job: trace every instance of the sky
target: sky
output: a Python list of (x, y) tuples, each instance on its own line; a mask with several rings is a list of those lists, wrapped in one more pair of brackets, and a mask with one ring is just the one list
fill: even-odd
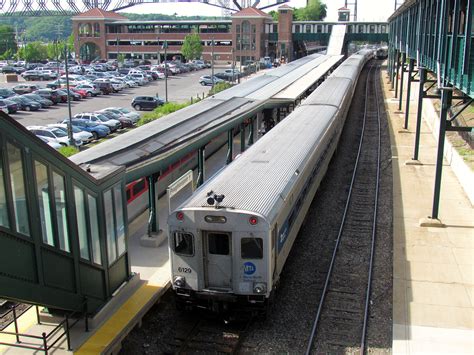
[[(187, 2), (189, 3), (166, 3), (144, 4), (125, 9), (124, 12), (143, 13), (161, 13), (170, 15), (175, 14), (182, 16), (200, 15), (207, 16), (221, 16), (221, 9), (216, 7), (204, 4)], [(385, 21), (394, 12), (395, 0), (357, 0), (358, 4), (358, 21)], [(345, 5), (345, 0), (321, 0), (327, 7), (327, 14), (326, 21), (337, 21), (337, 10)], [(288, 5), (295, 8), (304, 7), (306, 4), (306, 0), (291, 0)], [(261, 0), (260, 5), (266, 5), (275, 2), (270, 0)], [(277, 6), (265, 10), (267, 11), (276, 10)], [(211, 2), (216, 3), (217, 0), (208, 0)], [(352, 3), (356, 0), (349, 0), (348, 3)], [(242, 4), (242, 0), (238, 1)], [(354, 8), (349, 6), (351, 10)], [(399, 4), (402, 1), (398, 0)]]

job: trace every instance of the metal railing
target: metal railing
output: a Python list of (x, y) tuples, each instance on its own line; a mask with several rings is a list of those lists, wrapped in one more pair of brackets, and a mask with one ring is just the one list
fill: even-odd
[[(0, 345), (33, 350), (42, 351), (46, 354), (62, 339), (66, 337), (68, 351), (72, 351), (71, 344), (70, 331), (84, 316), (85, 320), (85, 331), (89, 332), (87, 312), (87, 299), (83, 303), (83, 311), (81, 312), (77, 311), (70, 314), (66, 313), (65, 318), (50, 331), (47, 333), (42, 331), (41, 335), (35, 335), (20, 333), (18, 329), (18, 318), (16, 310), (18, 304), (15, 305), (7, 312), (2, 316), (6, 316), (9, 312), (13, 314), (13, 322), (15, 330), (14, 332), (10, 332), (2, 330), (0, 334), (15, 336), (16, 340), (16, 343), (0, 342)], [(40, 340), (42, 344), (30, 344), (22, 343), (21, 337), (33, 340)], [(36, 304), (36, 310), (37, 324), (41, 325), (39, 310), (39, 308)], [(58, 336), (54, 339), (53, 341), (53, 336)], [(71, 318), (76, 320), (71, 321)]]

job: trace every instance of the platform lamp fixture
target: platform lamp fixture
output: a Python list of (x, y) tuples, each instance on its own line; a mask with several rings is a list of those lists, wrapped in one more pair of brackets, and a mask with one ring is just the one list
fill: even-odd
[(167, 46), (168, 48), (167, 40), (164, 40), (163, 47), (164, 51), (164, 55), (165, 73), (165, 103), (168, 103), (168, 87), (167, 83), (168, 73), (167, 52)]

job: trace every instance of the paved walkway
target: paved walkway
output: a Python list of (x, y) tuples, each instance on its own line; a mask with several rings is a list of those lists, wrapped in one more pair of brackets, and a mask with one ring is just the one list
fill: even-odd
[(433, 201), (437, 147), (434, 137), (424, 121), (422, 125), (419, 161), (422, 165), (410, 165), (413, 156), (417, 107), (416, 86), (412, 86), (412, 96), (408, 131), (403, 130), (404, 114), (396, 113), (398, 109), (398, 100), (393, 100), (394, 92), (390, 92), (384, 72), (386, 103), (389, 116), (392, 150), (394, 214), (393, 295), (393, 354), (474, 354), (473, 290), (474, 234), (474, 210), (451, 168), (446, 161), (443, 166), (439, 218), (445, 227), (420, 227), (420, 220), (431, 215)]

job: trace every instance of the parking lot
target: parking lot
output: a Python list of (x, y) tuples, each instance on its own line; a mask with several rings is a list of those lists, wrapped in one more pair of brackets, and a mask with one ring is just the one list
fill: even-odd
[[(134, 97), (140, 95), (157, 95), (163, 99), (165, 96), (165, 79), (159, 79), (139, 88), (126, 88), (118, 93), (107, 95), (101, 95), (97, 97), (84, 99), (80, 101), (71, 101), (71, 107), (72, 115), (83, 112), (95, 111), (112, 106), (119, 106), (134, 109), (129, 105)], [(168, 101), (181, 102), (189, 101), (191, 97), (201, 96), (208, 93), (210, 86), (201, 86), (198, 79), (203, 75), (207, 75), (211, 73), (211, 69), (203, 69), (203, 70), (176, 75), (168, 77)], [(55, 123), (68, 117), (68, 105), (64, 103), (53, 106), (48, 109), (44, 109), (34, 112), (19, 111), (11, 116), (24, 126), (35, 125), (46, 125), (51, 123)], [(0, 79), (0, 87), (4, 87), (11, 88), (19, 83), (5, 83), (3, 76)], [(46, 85), (46, 81), (40, 82), (27, 82), (32, 84), (35, 83)]]

